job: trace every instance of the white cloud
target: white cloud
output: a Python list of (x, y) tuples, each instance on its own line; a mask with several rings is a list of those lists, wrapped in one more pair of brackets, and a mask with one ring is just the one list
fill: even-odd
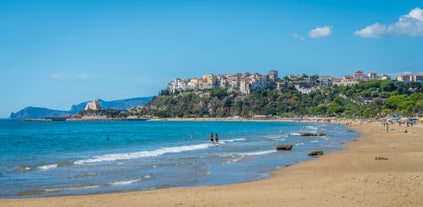
[(378, 23), (375, 23), (375, 24), (368, 26), (360, 30), (354, 32), (354, 34), (365, 38), (376, 38), (380, 37), (384, 35), (388, 32), (388, 30), (386, 26)]
[(80, 73), (53, 73), (49, 74), (49, 77), (53, 79), (61, 80), (68, 79), (89, 79), (89, 75), (88, 74)]
[(423, 36), (423, 10), (419, 8), (414, 8), (416, 9), (411, 10), (409, 14), (401, 16), (398, 22), (393, 25), (389, 26), (389, 30), (394, 34), (401, 34), (413, 36)]
[(305, 40), (305, 37), (302, 36), (296, 33), (295, 32), (292, 36), (297, 39), (300, 40)]
[(416, 8), (411, 11), (410, 12), (408, 16), (409, 16), (414, 19), (416, 19), (420, 21), (423, 21), (423, 10), (419, 8)]
[(419, 8), (415, 8), (408, 13), (410, 14), (400, 16), (399, 20), (395, 23), (391, 24), (387, 26), (382, 24), (376, 23), (372, 25), (366, 27), (360, 30), (355, 31), (354, 34), (361, 37), (366, 38), (376, 38), (384, 36), (393, 35), (400, 35), (419, 36), (423, 36), (423, 10)]
[(317, 38), (326, 37), (330, 36), (332, 32), (332, 27), (328, 26), (324, 26), (322, 27), (318, 27), (310, 31), (308, 35), (309, 35), (309, 37), (313, 38)]

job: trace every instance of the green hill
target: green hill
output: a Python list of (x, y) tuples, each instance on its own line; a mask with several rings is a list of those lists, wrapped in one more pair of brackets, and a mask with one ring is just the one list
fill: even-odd
[(407, 84), (395, 82), (387, 80), (374, 80), (364, 82), (351, 86), (333, 86), (315, 90), (306, 94), (300, 92), (290, 84), (281, 90), (271, 89), (260, 90), (248, 95), (241, 94), (227, 91), (223, 89), (175, 93), (172, 94), (165, 90), (161, 92), (161, 95), (155, 97), (147, 104), (143, 107), (132, 110), (130, 113), (140, 115), (147, 115), (165, 118), (176, 117), (229, 117), (233, 116), (250, 117), (257, 115), (269, 115), (285, 117), (302, 116), (341, 116), (353, 118), (358, 118), (383, 117), (387, 115), (402, 116), (412, 116), (417, 113), (423, 114), (423, 83), (415, 83)]

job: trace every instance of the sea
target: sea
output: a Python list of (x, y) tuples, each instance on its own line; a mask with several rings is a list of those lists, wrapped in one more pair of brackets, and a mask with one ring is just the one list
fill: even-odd
[[(238, 183), (262, 179), (270, 176), (270, 171), (315, 158), (307, 156), (310, 151), (321, 150), (325, 153), (344, 149), (342, 143), (351, 142), (360, 135), (343, 125), (323, 123), (279, 122), (229, 121), (84, 121), (32, 122), (0, 120), (0, 198), (18, 198), (128, 192), (180, 187), (209, 186)], [(276, 145), (293, 144), (292, 151), (276, 151)], [(323, 136), (304, 137), (299, 135), (303, 132), (324, 133)], [(210, 133), (218, 134), (219, 144), (211, 144)]]

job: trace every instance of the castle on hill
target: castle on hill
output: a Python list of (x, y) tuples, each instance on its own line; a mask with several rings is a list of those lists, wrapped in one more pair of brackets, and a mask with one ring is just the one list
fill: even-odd
[(101, 110), (101, 107), (98, 99), (93, 100), (92, 102), (88, 102), (84, 110)]

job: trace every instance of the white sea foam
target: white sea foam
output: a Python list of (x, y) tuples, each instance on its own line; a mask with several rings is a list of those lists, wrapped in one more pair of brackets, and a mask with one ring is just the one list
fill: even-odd
[(57, 168), (58, 166), (58, 164), (52, 164), (50, 165), (45, 165), (38, 167), (40, 170), (48, 170), (53, 168)]
[(224, 164), (228, 164), (238, 162), (243, 159), (244, 159), (245, 155), (231, 154), (224, 154), (219, 156), (224, 157), (229, 157), (229, 160), (228, 160), (222, 163)]
[(302, 142), (294, 144), (297, 146), (302, 145), (304, 145), (304, 143)]
[(233, 139), (221, 140), (220, 139), (219, 144), (225, 144), (227, 142), (233, 142), (240, 141), (244, 141), (247, 139), (241, 138), (236, 138), (238, 139)]
[(267, 135), (265, 136), (264, 137), (264, 138), (273, 139), (279, 139), (283, 136), (277, 135)]
[(244, 138), (237, 138), (235, 139), (222, 140), (222, 141), (227, 142), (243, 141), (247, 140)]
[(78, 165), (92, 163), (111, 161), (124, 160), (134, 159), (148, 157), (154, 157), (169, 153), (177, 153), (202, 149), (208, 148), (211, 145), (207, 144), (199, 144), (197, 145), (192, 145), (173, 147), (161, 148), (156, 150), (148, 151), (143, 151), (128, 153), (124, 153), (108, 154), (99, 156), (95, 156), (92, 158), (84, 160), (80, 160), (76, 161), (75, 162), (74, 164)]
[(141, 178), (131, 180), (121, 181), (111, 182), (113, 183), (108, 183), (109, 185), (118, 186), (124, 185), (128, 185), (139, 182), (143, 180), (145, 180), (151, 178), (151, 175), (146, 175)]
[(266, 150), (268, 151), (263, 151), (251, 152), (244, 154), (248, 156), (253, 156), (260, 155), (269, 154), (277, 151), (275, 150)]
[(254, 156), (268, 154), (275, 152), (277, 151), (275, 150), (265, 150), (265, 151), (247, 152), (232, 153), (228, 154), (223, 154), (219, 156), (224, 157), (228, 157), (233, 158), (229, 161), (224, 163), (226, 164), (230, 163), (237, 162), (243, 159), (247, 156)]
[(66, 191), (83, 190), (92, 189), (102, 187), (99, 185), (95, 185), (91, 186), (87, 186), (75, 187), (63, 188), (47, 189), (44, 191), (49, 192)]
[(302, 134), (295, 132), (288, 134), (291, 136), (300, 136)]
[(238, 162), (242, 160), (245, 156), (239, 156), (239, 157), (229, 160), (223, 163), (224, 164), (228, 164)]
[(315, 126), (312, 126), (310, 125), (305, 127), (308, 129), (312, 130), (316, 130), (319, 129)]
[(140, 179), (129, 180), (125, 181), (118, 181), (110, 183), (108, 184), (114, 186), (118, 186), (127, 185), (139, 182), (142, 180), (144, 180), (140, 178)]
[(312, 140), (312, 141), (309, 142), (311, 143), (318, 143), (320, 141), (316, 140)]
[(33, 169), (29, 166), (19, 166), (21, 167), (17, 167), (16, 170), (18, 172), (23, 172), (30, 171)]
[(242, 156), (254, 156), (268, 154), (275, 152), (277, 151), (275, 150), (268, 150), (264, 151), (260, 151), (252, 152), (248, 152), (234, 153), (234, 154)]

